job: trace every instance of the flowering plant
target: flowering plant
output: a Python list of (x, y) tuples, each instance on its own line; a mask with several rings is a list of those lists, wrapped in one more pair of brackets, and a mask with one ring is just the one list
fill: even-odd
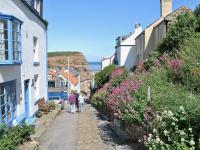
[(156, 115), (155, 119), (154, 119), (152, 127), (152, 131), (148, 136), (145, 143), (146, 147), (149, 149), (155, 150), (160, 149), (195, 149), (195, 145), (194, 136), (192, 132), (192, 128), (190, 127), (186, 112), (182, 106), (181, 105), (179, 109), (175, 114), (170, 111), (165, 111), (160, 115)]
[(129, 114), (130, 112), (132, 116), (133, 115), (135, 114), (135, 111), (131, 104), (133, 100), (132, 98), (132, 94), (138, 91), (140, 86), (143, 83), (140, 81), (137, 82), (131, 81), (127, 79), (128, 80), (124, 80), (118, 87), (114, 87), (111, 92), (106, 98), (107, 102), (107, 106), (113, 113), (116, 118), (120, 118), (124, 119), (124, 114)]

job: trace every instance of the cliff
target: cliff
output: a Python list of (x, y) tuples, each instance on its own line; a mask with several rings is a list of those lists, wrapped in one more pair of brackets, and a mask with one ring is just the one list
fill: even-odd
[(84, 55), (80, 52), (75, 52), (68, 51), (64, 52), (49, 52), (48, 55), (48, 67), (51, 68), (56, 68), (60, 70), (63, 69), (67, 69), (68, 65), (68, 56), (69, 58), (69, 66), (75, 69), (80, 72), (81, 78), (81, 90), (88, 91), (90, 80), (92, 80), (92, 78), (91, 74), (88, 70), (88, 64), (86, 59)]

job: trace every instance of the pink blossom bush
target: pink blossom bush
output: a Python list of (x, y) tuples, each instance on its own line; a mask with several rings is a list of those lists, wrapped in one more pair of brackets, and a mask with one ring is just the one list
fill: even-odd
[[(124, 80), (118, 87), (113, 88), (111, 92), (106, 98), (107, 107), (108, 107), (115, 116), (116, 117), (121, 118), (122, 114), (121, 113), (120, 106), (126, 104), (128, 104), (132, 102), (132, 95), (133, 93), (138, 91), (139, 88), (142, 83), (141, 81), (136, 82), (128, 80)], [(134, 110), (133, 111), (134, 113)]]
[(113, 79), (114, 78), (122, 75), (124, 71), (124, 68), (120, 67), (116, 67), (112, 72), (111, 75), (111, 79)]

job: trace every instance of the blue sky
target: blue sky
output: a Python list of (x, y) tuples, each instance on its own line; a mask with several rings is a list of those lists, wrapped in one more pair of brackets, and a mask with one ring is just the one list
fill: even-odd
[[(115, 39), (121, 35), (125, 35), (134, 30), (135, 23), (141, 23), (143, 28), (150, 24), (154, 21), (159, 18), (160, 14), (160, 0), (44, 0), (44, 18), (49, 21), (48, 36), (48, 51), (81, 51), (86, 57), (88, 61), (100, 61), (103, 56), (108, 56), (113, 54), (115, 49)], [(173, 10), (174, 10), (183, 5), (185, 5), (193, 9), (200, 3), (200, 0), (173, 0)]]

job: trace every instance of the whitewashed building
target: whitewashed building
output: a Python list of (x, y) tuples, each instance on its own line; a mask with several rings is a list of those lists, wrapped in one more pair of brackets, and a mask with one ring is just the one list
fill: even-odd
[(114, 55), (110, 57), (104, 57), (101, 61), (101, 70), (102, 70), (106, 67), (114, 63), (115, 55)]
[(18, 124), (23, 121), (25, 121), (28, 123), (32, 123), (34, 119), (34, 116), (38, 109), (37, 101), (41, 98), (47, 99), (47, 54), (47, 47), (46, 43), (47, 35), (47, 22), (43, 18), (43, 0), (0, 0), (0, 123), (4, 123), (8, 125), (14, 125)]
[(119, 66), (124, 66), (129, 69), (131, 69), (135, 64), (136, 66), (137, 58), (137, 57), (135, 45), (135, 40), (138, 35), (141, 34), (142, 30), (142, 26), (141, 28), (140, 24), (136, 24), (135, 26), (135, 30), (134, 32), (129, 34), (130, 35), (123, 36), (119, 36), (116, 40), (116, 46), (115, 59), (115, 63)]

